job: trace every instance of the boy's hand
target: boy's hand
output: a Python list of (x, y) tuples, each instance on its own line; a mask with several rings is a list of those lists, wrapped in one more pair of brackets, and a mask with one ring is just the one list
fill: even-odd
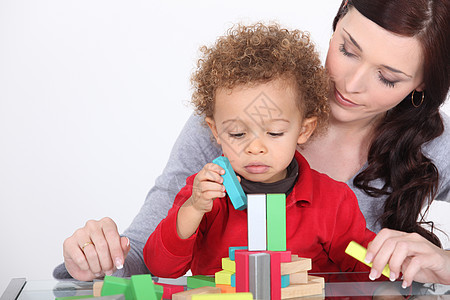
[(193, 185), (193, 189), (191, 198), (188, 201), (194, 208), (203, 214), (212, 210), (213, 205), (213, 201), (215, 198), (224, 197), (225, 195), (225, 188), (223, 184), (223, 178), (220, 176), (226, 173), (221, 167), (217, 165), (212, 163), (207, 163), (203, 168), (197, 175), (194, 180)]
[(180, 238), (187, 239), (195, 233), (202, 219), (204, 214), (212, 210), (213, 204), (213, 200), (216, 198), (225, 196), (225, 188), (223, 185), (223, 178), (220, 176), (226, 172), (219, 166), (209, 162), (196, 176), (193, 183), (193, 188), (191, 197), (182, 205), (178, 211), (177, 220), (177, 232)]

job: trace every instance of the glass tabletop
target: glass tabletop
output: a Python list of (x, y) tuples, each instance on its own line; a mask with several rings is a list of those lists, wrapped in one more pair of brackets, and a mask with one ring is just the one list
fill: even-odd
[[(412, 287), (405, 289), (401, 287), (401, 281), (392, 282), (385, 280), (369, 281), (367, 273), (318, 273), (310, 275), (320, 276), (325, 278), (325, 288), (323, 294), (311, 297), (302, 297), (301, 299), (392, 299), (413, 299), (450, 299), (450, 285), (413, 283)], [(81, 296), (92, 295), (93, 282), (84, 282), (72, 280), (27, 280), (23, 278), (16, 278), (11, 280), (10, 284), (3, 294), (0, 300), (8, 300), (12, 299), (27, 300), (54, 299), (58, 297)], [(186, 277), (175, 279), (158, 278), (154, 277), (155, 282), (179, 285), (186, 285)]]

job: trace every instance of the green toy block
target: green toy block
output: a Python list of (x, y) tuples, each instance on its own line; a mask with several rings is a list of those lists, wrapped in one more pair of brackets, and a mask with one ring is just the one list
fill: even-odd
[(123, 278), (111, 276), (105, 276), (101, 293), (101, 296), (105, 296), (122, 294), (124, 295), (126, 300), (134, 300), (131, 288), (131, 283), (130, 279)]
[(151, 275), (147, 274), (143, 274), (141, 275), (135, 275), (131, 276), (131, 288), (134, 299), (135, 300), (157, 300), (161, 299), (161, 297), (157, 298), (157, 297)]
[(191, 276), (187, 277), (187, 286), (189, 289), (193, 289), (202, 287), (207, 286), (215, 287), (215, 279), (216, 278), (202, 275), (194, 275), (196, 276)]
[(156, 299), (162, 299), (164, 292), (164, 288), (163, 286), (154, 284), (154, 288), (156, 296)]
[(247, 198), (227, 157), (221, 156), (213, 160), (213, 162), (221, 167), (225, 170), (225, 174), (222, 175), (223, 179), (223, 184), (230, 199), (233, 205), (236, 210), (242, 210), (246, 209), (247, 205)]
[(266, 199), (267, 209), (266, 207), (267, 219), (267, 250), (272, 251), (286, 251), (286, 194), (267, 194)]

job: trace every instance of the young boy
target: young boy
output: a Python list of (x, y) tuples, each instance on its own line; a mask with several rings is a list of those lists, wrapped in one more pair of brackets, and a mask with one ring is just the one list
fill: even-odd
[[(374, 238), (375, 234), (366, 229), (365, 220), (359, 209), (355, 196), (345, 183), (337, 182), (311, 169), (306, 161), (297, 150), (297, 146), (306, 143), (313, 133), (323, 130), (326, 126), (329, 108), (327, 103), (328, 83), (325, 73), (308, 35), (297, 30), (293, 31), (282, 29), (277, 25), (269, 26), (258, 24), (252, 26), (239, 26), (229, 31), (227, 35), (219, 38), (212, 48), (202, 47), (203, 55), (192, 78), (194, 87), (193, 102), (198, 113), (203, 114), (212, 133), (241, 180), (241, 184), (246, 194), (259, 193), (286, 193), (287, 249), (302, 257), (312, 258), (312, 271), (350, 271), (363, 266), (343, 252), (352, 239), (365, 246)], [(216, 164), (208, 163), (200, 172), (187, 178), (186, 185), (178, 194), (171, 209), (149, 238), (144, 248), (144, 260), (151, 274), (162, 277), (180, 277), (191, 268), (193, 274), (212, 275), (221, 269), (221, 258), (228, 257), (228, 247), (247, 245), (247, 210), (235, 210), (226, 193), (221, 176), (225, 171)]]

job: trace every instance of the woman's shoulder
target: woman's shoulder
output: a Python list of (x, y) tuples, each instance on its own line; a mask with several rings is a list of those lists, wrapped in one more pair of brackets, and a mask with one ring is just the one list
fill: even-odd
[(450, 157), (449, 153), (450, 145), (450, 117), (445, 112), (441, 111), (441, 115), (444, 126), (443, 134), (429, 142), (423, 146), (423, 150), (426, 156), (430, 158), (434, 162), (438, 169), (442, 166), (446, 166), (450, 165)]

